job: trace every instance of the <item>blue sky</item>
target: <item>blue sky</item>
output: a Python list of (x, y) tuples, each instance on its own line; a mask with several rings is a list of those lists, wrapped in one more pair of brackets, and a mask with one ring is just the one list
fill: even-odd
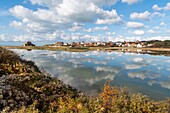
[(62, 41), (66, 42), (77, 41), (126, 41), (147, 40), (151, 40), (155, 39), (160, 40), (166, 40), (170, 39), (170, 2), (167, 0), (14, 0), (16, 1), (8, 0), (0, 0), (0, 41), (46, 41), (44, 42), (51, 41)]

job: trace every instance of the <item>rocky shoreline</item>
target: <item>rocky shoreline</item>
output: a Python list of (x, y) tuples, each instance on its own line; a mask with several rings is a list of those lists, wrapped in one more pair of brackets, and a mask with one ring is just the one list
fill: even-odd
[(109, 83), (105, 84), (103, 92), (97, 96), (93, 97), (89, 97), (83, 94), (83, 93), (72, 87), (63, 83), (61, 80), (52, 77), (47, 73), (41, 70), (39, 70), (37, 66), (32, 62), (21, 59), (18, 55), (13, 52), (0, 47), (0, 112), (3, 113), (9, 112), (16, 113), (28, 113), (26, 112), (35, 113), (44, 112), (44, 113), (48, 112), (55, 113), (53, 112), (65, 113), (69, 112), (76, 113), (80, 112), (81, 113), (87, 112), (94, 113), (92, 112), (101, 113), (105, 113), (112, 112), (123, 113), (121, 112), (127, 113), (134, 112), (141, 113), (145, 112), (149, 113), (153, 112), (158, 113), (170, 113), (170, 99), (165, 100), (157, 102), (150, 100), (147, 96), (139, 94), (134, 95), (130, 97), (126, 90), (119, 88), (113, 87), (108, 84)]
[(41, 71), (35, 66), (33, 62), (27, 61), (21, 59), (14, 53), (10, 51), (0, 48), (0, 64), (1, 62), (0, 69), (0, 111), (6, 111), (17, 110), (23, 106), (28, 106), (32, 104), (36, 101), (38, 104), (37, 103), (37, 108), (41, 111), (45, 111), (48, 109), (49, 105), (50, 102), (67, 95), (73, 97), (77, 97), (79, 93), (78, 90), (75, 89), (67, 85), (66, 85), (61, 81), (56, 78), (52, 78), (48, 74)]

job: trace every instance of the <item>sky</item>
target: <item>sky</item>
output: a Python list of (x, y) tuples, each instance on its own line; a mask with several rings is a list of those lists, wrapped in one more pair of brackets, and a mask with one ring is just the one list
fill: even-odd
[(170, 0), (0, 0), (0, 41), (24, 41), (47, 42), (53, 42), (60, 41), (69, 42), (76, 41), (74, 42), (83, 41), (87, 42), (92, 41), (120, 41), (153, 40), (170, 40)]

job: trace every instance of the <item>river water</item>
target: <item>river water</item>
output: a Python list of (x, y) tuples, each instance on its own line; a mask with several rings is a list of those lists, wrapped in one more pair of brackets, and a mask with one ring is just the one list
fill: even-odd
[(56, 51), (40, 50), (35, 50), (29, 51), (25, 50), (13, 49), (13, 51), (17, 53), (23, 58), (27, 60), (31, 60), (35, 62), (38, 67), (44, 69), (49, 73), (57, 77), (66, 83), (84, 92), (85, 94), (92, 95), (100, 93), (103, 87), (103, 84), (108, 80), (110, 80), (112, 85), (125, 88), (131, 93), (129, 94), (137, 93), (141, 93), (145, 95), (148, 95), (151, 99), (158, 100), (166, 99), (168, 96), (170, 99), (170, 57), (157, 55), (157, 56), (145, 54), (126, 53), (120, 52), (113, 52), (99, 51), (77, 52)]

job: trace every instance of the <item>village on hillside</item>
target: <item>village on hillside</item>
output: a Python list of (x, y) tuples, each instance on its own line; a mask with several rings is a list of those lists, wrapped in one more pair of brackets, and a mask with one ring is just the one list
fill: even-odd
[(69, 43), (61, 42), (57, 42), (53, 44), (44, 45), (47, 46), (55, 46), (59, 47), (62, 46), (77, 47), (131, 47), (138, 48), (153, 47), (165, 47), (169, 48), (170, 46), (170, 40), (161, 41), (157, 40), (151, 40), (149, 41), (143, 41), (127, 42), (126, 41), (122, 42), (121, 41), (115, 42), (110, 41), (108, 42), (83, 42), (85, 41), (81, 42), (73, 42)]

